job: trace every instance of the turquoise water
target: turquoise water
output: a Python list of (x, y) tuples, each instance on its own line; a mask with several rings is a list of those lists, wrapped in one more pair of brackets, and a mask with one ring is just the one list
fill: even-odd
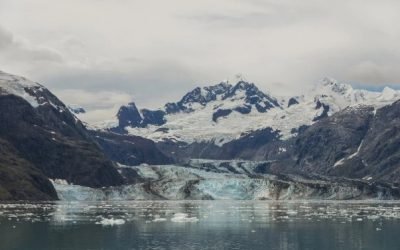
[(400, 249), (400, 203), (392, 202), (293, 202), (245, 201), (184, 201), (180, 202), (160, 201), (133, 202), (63, 203), (24, 203), (0, 204), (0, 249), (170, 249)]

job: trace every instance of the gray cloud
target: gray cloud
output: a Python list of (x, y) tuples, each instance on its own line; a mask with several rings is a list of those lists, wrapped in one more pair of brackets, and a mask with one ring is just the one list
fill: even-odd
[(24, 43), (21, 41), (16, 40), (11, 32), (6, 30), (0, 26), (0, 47), (1, 57), (2, 61), (11, 61), (11, 63), (18, 61), (22, 61), (25, 63), (35, 63), (39, 61), (54, 62), (62, 62), (62, 58), (60, 54), (53, 50), (46, 48), (41, 48), (37, 46), (33, 46), (29, 44)]
[[(118, 104), (132, 98), (143, 107), (157, 107), (168, 101), (175, 100), (195, 86), (213, 84), (241, 72), (249, 80), (254, 82), (262, 89), (278, 95), (294, 95), (312, 85), (325, 76), (371, 88), (388, 84), (398, 86), (400, 75), (397, 70), (400, 66), (400, 30), (398, 30), (400, 2), (392, 0), (341, 0), (328, 3), (316, 0), (255, 0), (187, 1), (175, 0), (167, 1), (85, 0), (79, 1), (19, 0), (17, 5), (14, 0), (3, 0), (0, 9), (0, 23), (6, 24), (11, 33), (0, 28), (0, 63), (3, 70), (25, 75), (44, 84), (61, 95), (66, 102), (85, 105), (97, 112), (93, 119), (111, 111)], [(87, 93), (99, 93), (98, 101)], [(114, 97), (106, 100), (104, 93)], [(97, 106), (102, 100), (106, 105)]]
[(0, 49), (5, 49), (10, 46), (13, 42), (13, 38), (11, 33), (5, 30), (0, 27)]
[(202, 85), (205, 83), (199, 83), (196, 79), (201, 78), (202, 74), (180, 65), (173, 62), (165, 62), (153, 62), (143, 63), (138, 66), (134, 66), (129, 70), (110, 70), (108, 67), (104, 66), (89, 70), (85, 69), (65, 68), (58, 69), (57, 73), (41, 76), (42, 80), (47, 83), (46, 86), (53, 90), (74, 89), (80, 89), (87, 92), (90, 91), (94, 92), (105, 91), (113, 92), (118, 91), (129, 94), (135, 102), (147, 107), (158, 107), (169, 101), (173, 101), (180, 97), (189, 90), (198, 84)]

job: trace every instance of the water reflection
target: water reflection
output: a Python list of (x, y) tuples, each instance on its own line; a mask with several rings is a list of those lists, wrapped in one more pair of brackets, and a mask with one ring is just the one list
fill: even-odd
[(30, 203), (0, 204), (0, 235), (1, 249), (398, 249), (400, 228), (400, 210), (399, 203), (393, 202), (376, 203), (372, 202), (294, 202), (208, 201), (184, 201), (180, 202), (166, 201), (146, 201), (134, 202), (82, 202)]

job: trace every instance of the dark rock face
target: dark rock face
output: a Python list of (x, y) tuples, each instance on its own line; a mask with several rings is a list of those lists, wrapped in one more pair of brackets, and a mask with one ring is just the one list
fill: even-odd
[(178, 106), (182, 108), (182, 109), (186, 109), (186, 106), (185, 108), (184, 104), (193, 103), (199, 103), (202, 105), (204, 105), (215, 98), (215, 97), (216, 96), (211, 94), (213, 93), (209, 92), (205, 95), (202, 94), (202, 89), (199, 87), (195, 88), (195, 89), (188, 93), (184, 96), (183, 97), (179, 103), (178, 101)]
[(221, 83), (216, 85), (203, 88), (198, 87), (184, 95), (180, 101), (176, 103), (168, 103), (165, 107), (167, 114), (171, 114), (179, 112), (190, 112), (192, 111), (189, 106), (190, 104), (197, 103), (202, 104), (200, 105), (205, 106), (208, 102), (216, 100), (218, 95), (221, 95), (227, 92), (233, 86), (226, 83)]
[[(99, 187), (123, 184), (122, 178), (114, 167), (111, 161), (106, 158), (98, 146), (91, 138), (84, 127), (68, 110), (58, 99), (45, 89), (42, 88), (39, 100), (43, 100), (42, 104), (35, 108), (23, 99), (19, 97), (11, 95), (0, 95), (0, 137), (10, 143), (18, 152), (21, 157), (28, 161), (43, 173), (46, 177), (54, 179), (64, 179), (71, 183), (92, 187)], [(50, 101), (52, 105), (48, 104)]]
[(222, 154), (229, 156), (233, 159), (254, 159), (259, 160), (265, 158), (266, 152), (272, 151), (276, 147), (276, 143), (279, 142), (280, 135), (279, 135), (278, 131), (274, 131), (270, 128), (266, 128), (264, 129), (258, 130), (243, 136), (236, 140), (227, 143), (222, 146), (223, 152)]
[(172, 158), (177, 162), (185, 162), (191, 159), (209, 159), (224, 160), (237, 159), (260, 160), (265, 159), (267, 152), (265, 151), (272, 152), (277, 149), (279, 142), (279, 136), (278, 132), (268, 128), (256, 131), (244, 136), (239, 139), (223, 144), (221, 147), (216, 145), (212, 142), (204, 142), (187, 144), (185, 143), (177, 143), (173, 141), (168, 141), (158, 142), (157, 145), (163, 153)]
[(217, 122), (218, 118), (227, 116), (232, 113), (232, 110), (228, 109), (218, 109), (218, 110), (214, 112), (212, 116), (212, 120), (215, 122)]
[(233, 110), (242, 114), (249, 114), (251, 112), (252, 108), (252, 106), (248, 105), (243, 105), (245, 106), (237, 107)]
[(122, 106), (119, 110), (117, 115), (119, 123), (118, 129), (114, 129), (114, 131), (123, 133), (125, 127), (145, 127), (148, 125), (155, 125), (159, 126), (165, 124), (165, 112), (161, 110), (157, 110), (153, 111), (154, 110), (143, 109), (139, 112), (138, 108), (136, 107), (135, 103), (131, 102), (126, 106)]
[(299, 134), (304, 132), (309, 126), (305, 125), (301, 125), (301, 126), (297, 128), (293, 128), (291, 131), (291, 134), (295, 134), (295, 133)]
[(328, 113), (330, 109), (329, 105), (327, 105), (323, 103), (321, 103), (318, 99), (316, 103), (316, 108), (317, 110), (322, 108), (323, 109), (321, 114), (315, 117), (314, 117), (313, 121), (317, 121), (323, 119), (321, 118), (325, 118), (328, 117)]
[(256, 105), (257, 110), (260, 112), (265, 112), (270, 109), (274, 107), (278, 107), (280, 106), (276, 99), (273, 98), (267, 95), (258, 89), (253, 83), (249, 83), (242, 81), (240, 81), (225, 94), (222, 99), (224, 100), (232, 97), (236, 95), (238, 91), (244, 91), (245, 93), (245, 102), (248, 104), (252, 105)]
[(372, 177), (375, 179), (396, 183), (400, 183), (400, 100), (390, 105), (377, 110), (375, 115), (369, 125), (368, 131), (358, 147), (358, 153), (349, 160), (344, 162), (343, 166), (342, 166), (336, 170), (336, 174), (348, 175), (355, 178)]
[(119, 110), (117, 115), (119, 123), (119, 128), (124, 128), (128, 126), (137, 127), (141, 126), (142, 121), (143, 119), (136, 106), (134, 102), (130, 102), (127, 106), (122, 106)]
[(289, 99), (288, 103), (288, 107), (290, 107), (290, 106), (299, 104), (298, 100), (297, 99), (292, 97), (292, 98)]
[(21, 157), (16, 149), (5, 140), (0, 139), (0, 200), (54, 200), (58, 199), (57, 194), (53, 186), (46, 176), (31, 163)]
[(167, 103), (165, 106), (165, 110), (167, 114), (172, 114), (180, 112), (180, 108), (178, 104), (176, 103)]
[(331, 170), (335, 163), (347, 156), (355, 152), (366, 134), (368, 130), (370, 122), (373, 116), (373, 109), (369, 107), (361, 107), (363, 108), (351, 109), (349, 108), (332, 116), (325, 119), (321, 120), (308, 128), (295, 139), (294, 144), (297, 161), (296, 166), (307, 171), (315, 171), (326, 174)]
[(141, 111), (143, 116), (142, 126), (144, 126), (144, 127), (150, 124), (153, 125), (160, 126), (166, 123), (164, 116), (165, 116), (165, 112), (161, 110), (156, 110), (154, 111), (146, 109), (142, 109)]
[(339, 176), (358, 179), (365, 179), (372, 183), (377, 181), (399, 185), (400, 179), (400, 100), (393, 104), (374, 111), (372, 107), (349, 108), (319, 121), (301, 132), (298, 137), (286, 142), (287, 146), (292, 149), (285, 154), (286, 159), (272, 163), (271, 172), (306, 173), (312, 173), (333, 176)]
[(163, 154), (156, 146), (153, 141), (136, 136), (125, 135), (121, 135), (114, 133), (108, 132), (94, 131), (90, 131), (98, 143), (101, 147), (104, 153), (112, 160), (119, 163), (130, 166), (139, 165), (143, 163), (151, 164), (159, 164), (161, 165), (173, 163), (172, 159)]

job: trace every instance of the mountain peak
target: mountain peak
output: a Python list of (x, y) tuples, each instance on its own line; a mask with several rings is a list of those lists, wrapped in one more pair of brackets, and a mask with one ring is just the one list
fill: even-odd
[(336, 79), (329, 77), (325, 77), (320, 80), (320, 84), (325, 86), (338, 84), (338, 81)]
[(255, 87), (254, 83), (250, 83), (242, 80), (238, 82), (237, 83), (235, 86), (237, 88), (241, 88), (243, 89)]
[(314, 87), (314, 91), (316, 92), (320, 92), (321, 94), (328, 95), (334, 93), (341, 95), (345, 95), (350, 93), (353, 91), (353, 87), (349, 84), (341, 83), (334, 79), (329, 77), (325, 77)]
[(8, 86), (9, 87), (14, 89), (18, 87), (22, 88), (29, 87), (41, 87), (41, 85), (32, 81), (31, 81), (24, 77), (20, 76), (18, 76), (4, 72), (5, 71), (0, 71), (0, 87), (4, 88)]
[(44, 87), (39, 84), (29, 80), (25, 77), (13, 75), (2, 71), (0, 71), (0, 94), (9, 94), (21, 97), (30, 103), (34, 107), (38, 107), (40, 102), (38, 99), (38, 92), (43, 91)]
[(167, 103), (165, 106), (166, 113), (176, 113), (182, 111), (187, 112), (191, 112), (199, 107), (205, 107), (208, 103), (219, 100), (221, 101), (228, 100), (232, 101), (237, 100), (243, 100), (243, 105), (250, 106), (254, 104), (259, 112), (264, 112), (271, 108), (280, 106), (276, 99), (266, 94), (258, 89), (255, 84), (241, 80), (234, 85), (232, 85), (225, 81), (218, 84), (205, 87), (198, 87), (184, 95), (180, 101), (176, 103)]
[(263, 92), (253, 83), (251, 83), (241, 80), (234, 86), (229, 90), (229, 92), (224, 95), (223, 99), (245, 99), (245, 104), (250, 105), (255, 105), (259, 112), (264, 112), (269, 109), (276, 107), (280, 107), (278, 101), (273, 97)]
[(383, 100), (391, 100), (398, 99), (400, 98), (400, 94), (399, 91), (397, 91), (391, 88), (386, 86), (382, 91), (378, 99)]
[(231, 93), (236, 93), (236, 91), (241, 90), (247, 91), (246, 92), (246, 94), (250, 92), (261, 92), (258, 88), (254, 83), (250, 83), (245, 81), (240, 81), (235, 84), (235, 85), (231, 87), (230, 92)]
[(167, 103), (164, 107), (167, 113), (176, 113), (181, 111), (190, 112), (194, 109), (196, 105), (204, 106), (208, 103), (216, 100), (229, 91), (233, 86), (226, 82), (221, 82), (221, 83), (214, 85), (203, 87), (197, 87), (183, 96), (181, 100), (176, 103)]
[(142, 117), (134, 102), (131, 102), (124, 106), (121, 106), (119, 110), (117, 115), (119, 122), (119, 127), (123, 128), (127, 126), (136, 126), (134, 127), (140, 126), (142, 119)]
[(219, 83), (218, 84), (206, 87), (203, 87), (206, 89), (221, 90), (221, 91), (226, 90), (232, 87), (232, 85), (227, 81), (223, 81)]

